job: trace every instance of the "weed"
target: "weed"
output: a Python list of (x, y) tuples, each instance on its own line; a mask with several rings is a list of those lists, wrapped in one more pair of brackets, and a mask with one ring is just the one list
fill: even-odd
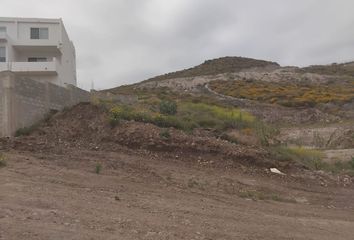
[(267, 125), (262, 122), (257, 120), (253, 122), (253, 129), (255, 129), (256, 134), (260, 141), (263, 146), (269, 146), (270, 144), (271, 139), (279, 132), (278, 129), (275, 128), (269, 125)]
[(219, 137), (222, 139), (232, 143), (237, 144), (239, 143), (239, 140), (235, 137), (224, 133)]
[(97, 163), (95, 167), (95, 172), (96, 174), (100, 174), (100, 173), (102, 169), (102, 165), (99, 163)]
[(161, 138), (169, 139), (171, 136), (168, 130), (169, 129), (165, 129), (161, 131), (160, 134), (159, 134)]
[(0, 154), (0, 168), (7, 166), (7, 163), (5, 158), (4, 155)]
[(207, 184), (205, 181), (204, 183), (200, 181), (193, 178), (192, 178), (190, 179), (189, 179), (187, 184), (189, 188), (197, 188), (201, 190), (205, 190), (205, 188)]

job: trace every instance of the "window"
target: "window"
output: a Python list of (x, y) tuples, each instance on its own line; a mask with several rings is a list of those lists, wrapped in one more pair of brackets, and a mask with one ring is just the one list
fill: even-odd
[(4, 47), (0, 47), (0, 62), (6, 62), (6, 48)]
[(0, 26), (0, 33), (5, 32), (6, 34), (7, 29), (8, 28), (4, 27)]
[(49, 32), (48, 28), (31, 28), (30, 31), (30, 38), (33, 39), (48, 39), (49, 37)]
[(28, 60), (28, 62), (47, 62), (47, 58), (43, 57), (29, 57)]

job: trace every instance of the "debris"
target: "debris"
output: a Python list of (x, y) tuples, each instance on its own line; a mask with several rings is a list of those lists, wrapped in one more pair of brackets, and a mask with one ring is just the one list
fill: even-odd
[(283, 173), (276, 168), (270, 168), (270, 171), (273, 173), (281, 175), (287, 175)]

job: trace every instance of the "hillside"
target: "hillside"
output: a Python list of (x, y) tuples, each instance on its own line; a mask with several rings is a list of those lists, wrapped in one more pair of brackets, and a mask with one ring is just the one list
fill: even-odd
[(315, 65), (303, 68), (304, 71), (314, 73), (330, 75), (345, 75), (354, 77), (354, 62), (349, 62), (347, 63), (343, 63), (339, 64), (335, 63), (328, 65)]
[(238, 72), (245, 69), (271, 67), (275, 68), (279, 67), (279, 64), (270, 61), (258, 60), (250, 58), (238, 57), (223, 57), (216, 59), (208, 60), (201, 64), (197, 66), (187, 69), (175, 72), (169, 73), (146, 80), (148, 81), (163, 80), (176, 78), (201, 76), (208, 75), (215, 75), (225, 73)]
[(208, 61), (194, 68), (161, 76), (135, 84), (92, 93), (91, 101), (52, 113), (33, 126), (20, 129), (16, 132), (16, 137), (0, 139), (0, 203), (0, 239), (231, 239), (302, 239), (349, 239), (353, 236), (354, 158), (354, 127), (353, 76), (341, 72), (323, 74), (324, 70), (310, 70), (293, 67), (280, 67), (277, 63), (238, 57), (227, 57)]
[[(187, 69), (169, 73), (151, 78), (141, 82), (141, 83), (155, 81), (160, 81), (170, 79), (202, 76), (213, 75), (238, 72), (242, 70), (254, 68), (265, 68), (267, 67), (272, 69), (280, 67), (278, 63), (267, 61), (241, 57), (222, 57), (217, 59), (207, 60), (203, 63), (197, 66)], [(122, 93), (125, 91), (120, 91), (122, 87), (110, 89), (108, 91), (115, 93)]]

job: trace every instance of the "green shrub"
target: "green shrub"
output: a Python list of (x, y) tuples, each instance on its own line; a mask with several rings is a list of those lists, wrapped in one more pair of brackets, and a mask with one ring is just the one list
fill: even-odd
[(177, 112), (177, 103), (173, 101), (169, 101), (163, 100), (162, 102), (161, 100), (159, 107), (161, 115), (162, 114), (171, 115), (175, 115)]

